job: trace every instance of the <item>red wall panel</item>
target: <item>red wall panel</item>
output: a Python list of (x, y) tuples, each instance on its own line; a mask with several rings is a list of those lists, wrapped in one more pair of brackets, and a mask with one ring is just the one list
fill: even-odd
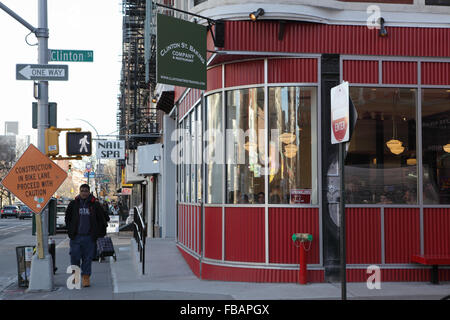
[[(292, 233), (309, 233), (313, 235), (313, 240), (310, 249), (307, 253), (307, 264), (316, 264), (320, 263), (319, 250), (320, 246), (319, 227), (319, 216), (318, 209), (314, 208), (269, 208), (269, 263), (299, 264), (299, 249), (293, 244), (292, 237)], [(307, 243), (307, 248), (310, 246)]]
[(450, 85), (450, 63), (430, 62), (421, 62), (421, 80), (422, 84), (435, 85)]
[(192, 271), (197, 277), (201, 277), (200, 270), (200, 261), (195, 257), (188, 253), (182, 248), (179, 246), (177, 246), (177, 247), (188, 265)]
[(346, 208), (346, 239), (347, 261), (348, 264), (352, 264), (381, 263), (381, 232), (380, 209), (376, 208)]
[(382, 61), (382, 80), (383, 84), (417, 84), (418, 77), (417, 76), (417, 62), (389, 61)]
[(385, 239), (385, 263), (410, 263), (411, 259), (411, 255), (420, 253), (420, 209), (412, 208), (385, 208), (384, 213)]
[(229, 207), (225, 209), (225, 260), (233, 261), (252, 262), (265, 262), (265, 233), (264, 212), (264, 208), (253, 208), (249, 207), (243, 208)]
[(279, 52), (312, 53), (329, 53), (363, 55), (417, 56), (450, 57), (450, 28), (422, 28), (400, 27), (387, 27), (389, 37), (379, 37), (377, 29), (369, 29), (365, 26), (354, 26), (332, 25), (309, 23), (301, 23), (295, 22), (286, 24), (283, 40), (278, 40), (279, 23), (275, 21), (259, 21), (255, 23), (251, 21), (226, 21), (225, 50), (248, 51)]
[(310, 82), (317, 83), (317, 67), (318, 59), (268, 59), (268, 83), (277, 83)]
[(182, 95), (186, 89), (187, 88), (183, 87), (175, 86), (174, 89), (174, 101), (175, 103), (178, 102), (179, 99)]
[(379, 76), (378, 61), (360, 60), (343, 60), (343, 80), (347, 81), (351, 83), (379, 83)]
[(205, 257), (208, 258), (220, 260), (222, 259), (222, 207), (205, 207)]
[(450, 254), (450, 208), (424, 208), (424, 254)]
[(207, 91), (215, 90), (218, 89), (222, 88), (222, 66), (220, 65), (221, 66), (214, 67), (207, 70)]
[(237, 63), (229, 64), (225, 65), (225, 86), (230, 87), (243, 85), (258, 84), (264, 83), (264, 60), (257, 60), (255, 61), (249, 61)]

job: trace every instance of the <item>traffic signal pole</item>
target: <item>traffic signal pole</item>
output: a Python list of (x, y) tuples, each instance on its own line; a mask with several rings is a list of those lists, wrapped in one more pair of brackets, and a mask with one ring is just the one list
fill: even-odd
[[(31, 271), (28, 291), (49, 291), (53, 290), (53, 264), (51, 255), (48, 252), (48, 205), (40, 214), (36, 214), (36, 234), (37, 254), (33, 255), (31, 266)], [(38, 28), (35, 28), (3, 4), (0, 1), (0, 9), (3, 10), (35, 34), (38, 40), (38, 64), (48, 64), (48, 39), (49, 35), (47, 13), (47, 0), (38, 0)], [(48, 81), (39, 81), (38, 115), (37, 119), (38, 141), (38, 148), (42, 153), (46, 154), (45, 145), (45, 130), (48, 126)]]

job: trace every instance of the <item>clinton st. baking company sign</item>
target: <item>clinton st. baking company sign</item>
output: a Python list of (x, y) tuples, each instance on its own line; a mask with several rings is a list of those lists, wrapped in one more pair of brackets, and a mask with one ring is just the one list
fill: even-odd
[(164, 15), (158, 13), (157, 20), (157, 82), (185, 87), (196, 88), (206, 90), (206, 37), (207, 31), (206, 27), (201, 25)]

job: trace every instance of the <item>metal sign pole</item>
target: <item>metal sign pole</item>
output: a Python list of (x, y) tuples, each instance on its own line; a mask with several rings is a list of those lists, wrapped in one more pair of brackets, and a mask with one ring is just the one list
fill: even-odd
[(345, 150), (345, 142), (341, 142), (343, 143), (339, 143), (339, 155), (340, 195), (340, 207), (339, 211), (340, 221), (339, 225), (340, 245), (340, 254), (341, 268), (340, 272), (341, 276), (341, 300), (347, 300), (346, 285), (346, 229), (345, 198), (344, 172)]
[[(34, 257), (32, 261), (29, 288), (30, 291), (41, 290), (53, 290), (53, 277), (52, 258), (48, 252), (48, 222), (49, 210), (47, 205), (40, 215), (36, 215), (36, 221), (41, 220), (41, 227), (38, 222), (36, 226), (37, 230), (36, 236), (37, 238), (38, 257)], [(36, 36), (38, 40), (38, 64), (48, 64), (48, 39), (49, 35), (47, 13), (47, 0), (38, 0), (38, 27), (36, 31)], [(38, 122), (37, 126), (38, 134), (38, 148), (42, 153), (46, 154), (45, 145), (45, 130), (48, 126), (48, 81), (39, 81), (40, 95), (38, 102)]]

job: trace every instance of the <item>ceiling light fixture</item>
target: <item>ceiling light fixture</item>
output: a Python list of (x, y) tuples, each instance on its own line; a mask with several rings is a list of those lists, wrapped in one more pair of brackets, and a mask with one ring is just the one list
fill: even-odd
[(286, 144), (289, 144), (295, 141), (295, 134), (291, 132), (292, 133), (284, 133), (280, 135), (280, 141)]
[(448, 153), (450, 153), (450, 143), (447, 144), (443, 146), (443, 150)]

